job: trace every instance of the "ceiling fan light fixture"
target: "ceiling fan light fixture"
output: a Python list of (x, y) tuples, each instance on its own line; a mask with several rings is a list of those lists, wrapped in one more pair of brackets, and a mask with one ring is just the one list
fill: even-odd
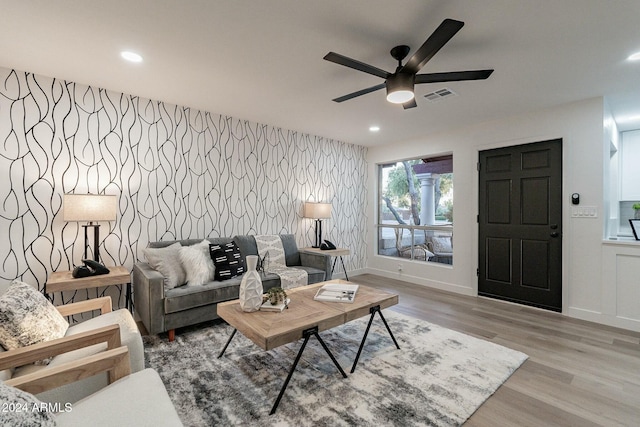
[(387, 101), (396, 104), (403, 104), (410, 101), (414, 98), (414, 93), (409, 90), (397, 90), (387, 94)]
[(414, 75), (401, 73), (390, 76), (386, 81), (387, 97), (387, 101), (396, 104), (403, 104), (414, 99)]

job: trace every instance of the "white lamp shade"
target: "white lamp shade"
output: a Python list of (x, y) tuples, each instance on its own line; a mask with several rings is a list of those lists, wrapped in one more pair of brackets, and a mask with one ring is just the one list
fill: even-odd
[(116, 220), (117, 206), (117, 196), (111, 195), (76, 194), (64, 194), (63, 201), (63, 221), (93, 222), (100, 221), (111, 221)]
[(321, 203), (305, 202), (304, 207), (304, 218), (321, 219), (327, 219), (331, 217), (331, 210), (332, 206), (328, 203)]

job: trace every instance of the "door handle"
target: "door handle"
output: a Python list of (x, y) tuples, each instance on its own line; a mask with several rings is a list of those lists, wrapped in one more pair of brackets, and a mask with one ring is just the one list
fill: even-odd
[(550, 233), (550, 236), (554, 238), (558, 237), (559, 235), (559, 233), (554, 231), (555, 232)]
[(556, 230), (558, 227), (558, 225), (556, 224), (551, 224), (550, 227), (552, 230)]

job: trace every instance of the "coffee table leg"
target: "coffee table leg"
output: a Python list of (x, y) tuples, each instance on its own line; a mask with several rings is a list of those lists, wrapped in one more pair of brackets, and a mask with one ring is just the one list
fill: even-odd
[(238, 330), (234, 328), (234, 329), (231, 335), (227, 341), (224, 347), (220, 353), (219, 352), (218, 358), (221, 358), (225, 352), (228, 346), (232, 340), (235, 335), (237, 331)]
[(401, 349), (400, 348), (387, 322), (383, 315), (379, 305), (370, 308), (371, 315), (357, 354), (350, 372), (354, 373), (360, 356), (363, 348), (376, 312), (379, 314), (397, 349)]
[(388, 324), (382, 313), (378, 305), (378, 309), (377, 311), (379, 314), (387, 330), (395, 345), (397, 349), (401, 349), (400, 348)]
[(289, 372), (287, 377), (271, 410), (270, 415), (273, 415), (276, 411), (291, 378), (295, 370), (303, 352), (309, 340), (312, 335), (316, 337), (344, 378), (348, 377), (317, 332), (319, 328), (315, 327), (303, 331), (304, 341)]

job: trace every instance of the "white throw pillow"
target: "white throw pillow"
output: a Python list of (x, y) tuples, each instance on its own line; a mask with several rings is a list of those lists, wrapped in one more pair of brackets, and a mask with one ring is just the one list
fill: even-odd
[(5, 294), (0, 297), (0, 343), (5, 349), (10, 350), (42, 342), (64, 337), (69, 325), (67, 321), (43, 294), (30, 285), (16, 280), (11, 285)]
[(182, 247), (180, 243), (175, 243), (171, 245), (163, 248), (144, 248), (143, 252), (150, 266), (161, 273), (164, 277), (164, 286), (165, 290), (171, 289), (186, 283), (186, 274), (180, 260), (179, 254)]
[(18, 427), (29, 426), (36, 426), (41, 427), (56, 426), (55, 418), (53, 412), (47, 411), (48, 406), (43, 407), (42, 402), (33, 395), (11, 386), (6, 385), (0, 381), (0, 402), (5, 406), (1, 413), (0, 420), (3, 426), (14, 426)]
[(192, 285), (199, 286), (214, 280), (215, 272), (215, 267), (210, 255), (209, 250), (210, 241), (204, 240), (196, 245), (182, 247), (180, 250), (180, 259), (186, 272), (187, 280), (187, 284)]
[(439, 253), (452, 253), (452, 246), (451, 237), (432, 237), (431, 239), (433, 247), (434, 252)]

